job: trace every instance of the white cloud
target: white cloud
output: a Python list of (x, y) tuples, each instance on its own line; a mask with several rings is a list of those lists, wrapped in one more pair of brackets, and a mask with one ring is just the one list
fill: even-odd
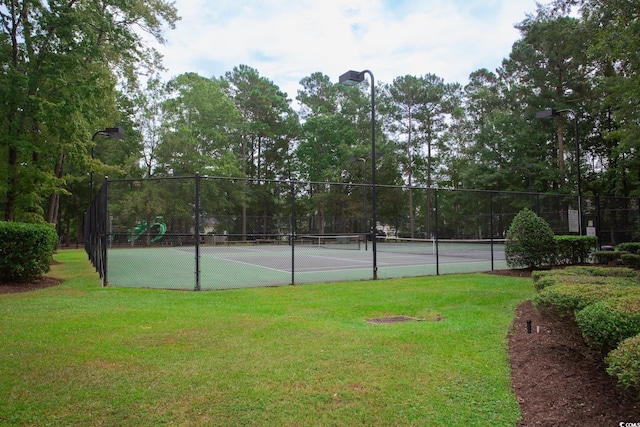
[(170, 77), (186, 72), (195, 72), (208, 77), (218, 77), (242, 63), (257, 69), (260, 75), (273, 81), (293, 99), (296, 95), (301, 79), (317, 71), (336, 78), (347, 69), (370, 69), (377, 80), (389, 83), (396, 77), (408, 74), (417, 75), (432, 73), (441, 77), (447, 82), (465, 83), (470, 73), (480, 68), (495, 70), (510, 52), (512, 44), (520, 37), (513, 24), (523, 20), (526, 14), (535, 12), (536, 0), (353, 0), (349, 2), (342, 0), (235, 0), (176, 0), (176, 6), (181, 17), (176, 29), (166, 33), (167, 45), (159, 47)]

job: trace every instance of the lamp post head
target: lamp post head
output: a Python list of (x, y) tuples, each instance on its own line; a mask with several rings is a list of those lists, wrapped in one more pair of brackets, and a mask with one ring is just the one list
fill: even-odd
[(105, 128), (104, 133), (105, 137), (115, 139), (123, 139), (124, 135), (124, 129), (121, 127), (113, 127), (111, 128)]
[(95, 141), (96, 136), (100, 135), (106, 138), (111, 139), (123, 139), (124, 135), (124, 129), (121, 127), (110, 127), (112, 128), (107, 128), (103, 130), (100, 130), (94, 133), (91, 139), (93, 141)]
[(364, 81), (364, 72), (361, 72), (350, 70), (343, 74), (339, 78), (339, 83), (344, 84), (348, 86), (354, 86)]
[(559, 115), (557, 110), (551, 109), (553, 108), (549, 108), (544, 110), (536, 112), (536, 119), (546, 119), (557, 116)]

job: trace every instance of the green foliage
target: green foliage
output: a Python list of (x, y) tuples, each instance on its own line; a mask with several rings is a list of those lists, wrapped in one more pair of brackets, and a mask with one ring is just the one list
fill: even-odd
[(616, 251), (628, 252), (629, 253), (637, 255), (640, 255), (640, 242), (624, 242), (626, 243), (621, 243), (616, 246)]
[(517, 267), (527, 267), (532, 268), (551, 264), (555, 256), (555, 247), (554, 234), (549, 225), (545, 220), (537, 216), (534, 212), (527, 208), (525, 208), (516, 215), (511, 224), (507, 233), (505, 245), (505, 255), (508, 266), (512, 268)]
[(575, 281), (571, 283), (558, 284), (544, 288), (541, 292), (534, 297), (534, 305), (541, 306), (557, 310), (561, 315), (566, 316), (573, 314), (575, 310), (580, 310), (593, 304), (614, 297), (619, 297), (634, 294), (640, 295), (640, 288), (613, 283), (596, 283), (586, 284)]
[(614, 285), (620, 285), (627, 286), (636, 284), (635, 280), (628, 278), (608, 277), (590, 276), (575, 274), (576, 275), (566, 274), (558, 274), (556, 275), (552, 275), (546, 276), (534, 283), (535, 288), (540, 291), (554, 285), (564, 284), (569, 285), (573, 284)]
[(0, 282), (12, 282), (25, 283), (37, 279), (49, 270), (53, 252), (56, 248), (57, 236), (55, 230), (51, 225), (39, 224), (28, 224), (12, 222), (0, 222)]
[(585, 263), (589, 261), (590, 257), (598, 245), (598, 240), (596, 236), (578, 236), (566, 235), (564, 236), (554, 236), (557, 250), (556, 260), (556, 264), (561, 265), (570, 265), (574, 264)]
[(560, 284), (607, 284), (632, 285), (636, 284), (639, 277), (638, 273), (631, 269), (622, 267), (618, 268), (591, 266), (569, 266), (563, 269), (558, 269), (535, 271), (531, 275), (534, 282), (534, 287), (539, 291), (549, 286)]
[(632, 254), (626, 253), (628, 254), (622, 254), (621, 256), (621, 260), (623, 264), (631, 268), (636, 269), (640, 269), (640, 254)]
[(97, 163), (90, 155), (91, 136), (97, 129), (116, 125), (120, 114), (118, 78), (135, 80), (134, 70), (141, 66), (152, 69), (158, 65), (155, 49), (145, 45), (145, 33), (162, 42), (162, 29), (173, 26), (178, 18), (174, 4), (164, 0), (153, 1), (133, 0), (125, 2), (111, 2), (99, 6), (87, 1), (76, 1), (60, 4), (25, 1), (13, 2), (10, 8), (2, 7), (2, 28), (0, 36), (0, 65), (3, 71), (0, 75), (0, 119), (3, 131), (0, 137), (0, 147), (2, 152), (3, 170), (0, 198), (5, 219), (27, 221), (45, 220), (56, 224), (60, 195), (70, 195), (66, 173), (85, 178)]
[(610, 352), (605, 359), (607, 365), (607, 372), (616, 379), (618, 384), (629, 393), (633, 393), (636, 397), (640, 398), (640, 335), (636, 335), (621, 342), (618, 347)]
[(566, 274), (585, 275), (599, 277), (613, 277), (634, 279), (636, 280), (640, 278), (640, 274), (632, 269), (621, 267), (604, 267), (592, 265), (585, 265), (583, 266), (569, 266), (561, 270)]
[(576, 312), (575, 319), (584, 337), (593, 344), (608, 349), (613, 349), (622, 341), (640, 333), (640, 288), (631, 288), (635, 291), (623, 296), (612, 298), (594, 303)]
[(536, 270), (532, 272), (531, 276), (534, 283), (548, 276), (557, 274), (561, 271), (556, 269), (552, 269), (550, 270)]
[(628, 252), (619, 251), (598, 251), (594, 252), (594, 261), (599, 264), (608, 264), (617, 262), (621, 261), (622, 255)]

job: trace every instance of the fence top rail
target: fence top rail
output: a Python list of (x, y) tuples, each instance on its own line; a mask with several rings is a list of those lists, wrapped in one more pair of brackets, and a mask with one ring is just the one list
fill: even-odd
[[(106, 176), (104, 180), (111, 183), (124, 182), (159, 181), (166, 180), (194, 180), (197, 178), (207, 180), (222, 180), (238, 182), (255, 182), (276, 184), (283, 185), (332, 185), (362, 187), (370, 188), (372, 183), (306, 181), (302, 180), (253, 178), (249, 177), (234, 177), (199, 175), (193, 175), (177, 176), (167, 175), (139, 178), (120, 178), (112, 179)], [(376, 187), (380, 189), (386, 188), (407, 190), (424, 191), (442, 191), (449, 192), (512, 195), (546, 196), (563, 197), (577, 197), (577, 194), (569, 193), (551, 193), (519, 191), (495, 190), (471, 189), (463, 189), (457, 188), (417, 186), (382, 184), (376, 182)], [(622, 199), (640, 200), (638, 197), (628, 197), (604, 196), (600, 195), (599, 197), (612, 197)]]

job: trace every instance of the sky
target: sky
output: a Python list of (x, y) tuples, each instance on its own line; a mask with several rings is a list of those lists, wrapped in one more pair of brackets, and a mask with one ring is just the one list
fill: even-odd
[(321, 72), (337, 82), (340, 75), (349, 70), (370, 70), (377, 82), (392, 83), (395, 78), (407, 75), (421, 76), (430, 73), (443, 78), (445, 82), (466, 84), (470, 73), (482, 68), (495, 71), (509, 54), (512, 46), (521, 36), (514, 26), (536, 11), (536, 0), (227, 0), (174, 0), (180, 18), (175, 29), (165, 31), (166, 44), (155, 46), (164, 57), (163, 62), (167, 70), (162, 77), (170, 78), (186, 72), (194, 72), (206, 77), (220, 77), (242, 63), (256, 69), (261, 76), (272, 81), (292, 99), (296, 98), (300, 80), (316, 72)]

